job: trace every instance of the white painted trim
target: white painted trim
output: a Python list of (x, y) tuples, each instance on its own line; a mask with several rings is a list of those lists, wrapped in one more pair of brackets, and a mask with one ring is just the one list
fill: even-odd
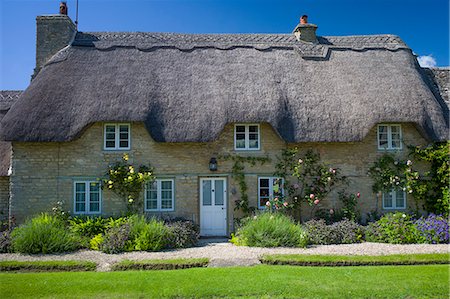
[[(378, 124), (377, 129), (377, 142), (378, 150), (402, 150), (403, 148), (403, 140), (402, 129), (401, 124)], [(380, 134), (379, 134), (381, 125), (387, 127), (387, 131), (388, 143), (387, 148), (380, 146)], [(392, 147), (392, 127), (399, 127), (400, 142), (400, 146), (398, 147)]]
[[(130, 123), (106, 123), (104, 124), (103, 135), (103, 150), (109, 151), (126, 150), (130, 150), (131, 146), (131, 127)], [(106, 147), (106, 127), (108, 126), (114, 126), (115, 128), (115, 146), (114, 148), (108, 147)], [(128, 128), (128, 147), (120, 147), (120, 126), (127, 126)]]
[[(259, 124), (255, 124), (251, 123), (247, 124), (237, 123), (239, 124), (234, 124), (234, 150), (239, 151), (259, 151), (261, 148), (261, 144), (260, 139), (261, 141), (261, 128)], [(258, 130), (258, 147), (256, 148), (249, 148), (249, 141), (250, 143), (249, 134), (250, 136), (249, 127), (252, 126), (257, 126)], [(236, 138), (237, 133), (236, 128), (238, 126), (244, 126), (245, 128), (245, 133), (244, 131), (245, 137), (245, 148), (238, 148), (236, 147), (236, 143), (237, 139)]]
[[(403, 191), (404, 200), (403, 203), (404, 204), (402, 207), (398, 207), (397, 205), (396, 198), (397, 197), (396, 190), (393, 189), (389, 192), (383, 192), (382, 195), (382, 208), (385, 210), (402, 210), (406, 209), (406, 202), (407, 196), (406, 192)], [(392, 198), (392, 207), (386, 207), (385, 204), (385, 195), (386, 193), (390, 193)]]
[[(155, 209), (148, 209), (147, 206), (147, 192), (148, 184), (149, 183), (145, 184), (144, 197), (144, 211), (147, 212), (165, 212), (174, 211), (175, 209), (175, 180), (173, 179), (156, 179), (155, 182), (157, 184), (156, 188), (157, 194), (157, 208)], [(170, 181), (172, 185), (172, 199), (171, 197), (172, 203), (172, 208), (168, 209), (163, 209), (161, 208), (162, 204), (162, 193), (161, 186), (163, 181)]]
[[(101, 182), (97, 181), (82, 180), (84, 181), (78, 180), (80, 181), (74, 181), (73, 184), (73, 208), (74, 214), (81, 215), (98, 215), (102, 213), (102, 193)], [(90, 212), (90, 208), (90, 184), (92, 183), (97, 183), (99, 186), (99, 211)], [(76, 211), (76, 185), (81, 183), (85, 185), (85, 211)]]

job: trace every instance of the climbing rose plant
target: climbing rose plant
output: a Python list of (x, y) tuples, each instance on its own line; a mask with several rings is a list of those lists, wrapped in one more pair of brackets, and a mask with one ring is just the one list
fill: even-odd
[(282, 154), (276, 166), (276, 171), (274, 175), (283, 178), (285, 182), (285, 190), (289, 197), (292, 209), (301, 218), (302, 203), (306, 203), (315, 208), (335, 187), (342, 183), (347, 183), (346, 178), (341, 175), (340, 169), (331, 167), (320, 160), (320, 155), (309, 149), (304, 155), (300, 155), (297, 148), (283, 150)]
[[(405, 191), (413, 196), (416, 202), (416, 206), (417, 210), (420, 202), (426, 211), (436, 214), (441, 214), (448, 218), (449, 213), (450, 195), (448, 187), (450, 183), (449, 179), (450, 175), (449, 148), (450, 142), (444, 143), (436, 143), (426, 147), (409, 147), (410, 155), (417, 161), (396, 159), (392, 154), (386, 154), (380, 157), (372, 166), (369, 170), (369, 174), (374, 181), (373, 188), (374, 192), (381, 192), (391, 191), (392, 189)], [(413, 167), (418, 161), (427, 162), (430, 164), (430, 170), (421, 173)]]
[(142, 165), (137, 168), (128, 162), (129, 158), (128, 154), (124, 154), (121, 161), (117, 162), (113, 165), (110, 165), (106, 174), (106, 177), (103, 181), (103, 186), (119, 195), (126, 200), (129, 213), (130, 212), (138, 212), (142, 206), (141, 198), (141, 194), (146, 183), (155, 181), (155, 178), (153, 172), (153, 168), (150, 166)]

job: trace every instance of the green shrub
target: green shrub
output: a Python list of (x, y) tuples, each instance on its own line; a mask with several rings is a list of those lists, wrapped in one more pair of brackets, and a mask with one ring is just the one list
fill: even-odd
[(103, 242), (100, 243), (99, 248), (103, 252), (112, 254), (121, 252), (125, 251), (128, 243), (129, 243), (130, 231), (130, 227), (129, 223), (125, 223), (119, 226), (114, 226), (108, 229), (105, 233)]
[(0, 272), (6, 271), (23, 272), (56, 272), (65, 271), (95, 271), (97, 266), (96, 263), (87, 261), (0, 261)]
[(184, 269), (198, 267), (205, 267), (209, 264), (209, 259), (205, 258), (189, 258), (189, 259), (157, 260), (142, 260), (138, 261), (124, 260), (120, 262), (113, 265), (112, 268), (113, 271), (138, 270), (165, 270)]
[(69, 220), (69, 225), (71, 230), (78, 235), (83, 236), (88, 238), (92, 238), (96, 235), (104, 233), (107, 228), (108, 220), (101, 217), (82, 216), (78, 217), (75, 217)]
[(80, 240), (70, 231), (62, 220), (54, 216), (51, 216), (47, 214), (43, 214), (27, 221), (22, 225), (14, 229), (11, 235), (12, 245), (13, 250), (17, 252), (34, 254), (41, 253), (53, 253), (73, 251), (80, 247)]
[(171, 232), (164, 224), (163, 222), (155, 219), (148, 220), (147, 222), (144, 216), (133, 216), (129, 218), (130, 228), (130, 246), (126, 249), (130, 250), (153, 251), (158, 251), (164, 248), (168, 244), (169, 236)]
[(97, 234), (99, 235), (95, 235), (90, 241), (89, 244), (89, 248), (92, 250), (97, 250), (97, 251), (101, 249), (101, 246), (104, 241), (103, 235), (101, 234)]
[(242, 226), (238, 229), (236, 235), (232, 241), (237, 245), (263, 247), (306, 247), (308, 240), (306, 232), (289, 217), (280, 213), (270, 213), (266, 212), (246, 219), (242, 222)]
[(345, 244), (356, 243), (361, 242), (364, 238), (363, 227), (353, 221), (345, 219), (335, 223), (331, 225), (326, 224), (325, 220), (322, 219), (318, 220), (311, 220), (305, 223), (304, 227), (308, 234), (310, 244), (324, 245), (333, 244)]
[(170, 231), (169, 238), (167, 246), (170, 248), (185, 248), (195, 246), (198, 240), (199, 236), (199, 227), (191, 221), (183, 220), (177, 220), (179, 221), (170, 222), (166, 224), (166, 225)]
[(366, 241), (373, 242), (382, 242), (386, 243), (401, 244), (422, 243), (426, 240), (421, 235), (414, 223), (412, 216), (399, 212), (395, 213), (390, 213), (385, 215), (375, 223), (369, 223), (365, 231)]

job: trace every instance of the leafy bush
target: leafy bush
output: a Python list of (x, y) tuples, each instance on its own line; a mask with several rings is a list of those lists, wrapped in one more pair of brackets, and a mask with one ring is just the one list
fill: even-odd
[(133, 216), (129, 219), (130, 227), (130, 240), (129, 245), (127, 249), (130, 250), (155, 251), (161, 250), (167, 245), (169, 238), (170, 230), (165, 226), (163, 222), (155, 219), (148, 220), (147, 222), (144, 216)]
[(100, 243), (99, 249), (106, 253), (119, 253), (125, 251), (127, 243), (129, 239), (130, 233), (130, 226), (127, 222), (119, 226), (114, 226), (108, 229), (105, 233), (104, 239), (102, 243)]
[(107, 229), (108, 220), (104, 218), (100, 217), (89, 217), (82, 216), (78, 217), (75, 217), (69, 220), (69, 225), (71, 230), (78, 235), (83, 236), (90, 238), (94, 237), (96, 235), (103, 233)]
[(10, 252), (11, 248), (11, 238), (9, 229), (4, 231), (0, 232), (0, 253), (5, 253)]
[(30, 220), (29, 220), (22, 225), (14, 229), (11, 235), (12, 245), (13, 250), (17, 252), (34, 254), (39, 253), (52, 253), (73, 251), (79, 248), (79, 241), (67, 227), (63, 221), (57, 217), (46, 214), (42, 214)]
[(170, 231), (169, 238), (167, 246), (170, 248), (185, 248), (195, 246), (198, 240), (199, 236), (199, 227), (191, 221), (183, 220), (177, 220), (179, 221), (169, 222), (166, 225)]
[(96, 263), (87, 261), (0, 261), (0, 272), (6, 271), (23, 272), (51, 272), (62, 271), (66, 272), (71, 271), (95, 271), (97, 266)]
[(304, 224), (305, 229), (308, 233), (309, 241), (312, 244), (322, 245), (335, 244), (347, 244), (361, 242), (364, 238), (363, 229), (360, 225), (353, 221), (345, 219), (335, 223), (331, 225), (327, 225), (324, 219), (317, 220), (310, 220)]
[(438, 215), (430, 214), (427, 218), (422, 217), (415, 222), (420, 235), (425, 239), (425, 242), (434, 244), (443, 243), (449, 243), (449, 221), (442, 216)]
[(420, 234), (414, 223), (412, 216), (398, 212), (396, 213), (390, 213), (385, 215), (379, 220), (368, 225), (365, 232), (366, 236), (366, 241), (373, 242), (379, 242), (399, 244), (423, 243), (425, 240)]
[(97, 251), (101, 249), (101, 246), (104, 241), (103, 235), (101, 234), (97, 234), (99, 235), (95, 235), (90, 241), (89, 244), (89, 248), (92, 250), (97, 250)]
[(295, 224), (293, 220), (284, 214), (278, 213), (263, 213), (243, 220), (242, 225), (237, 231), (236, 235), (231, 241), (237, 245), (263, 247), (279, 247), (283, 246), (288, 247), (306, 247), (308, 240), (307, 235), (303, 229), (299, 225)]

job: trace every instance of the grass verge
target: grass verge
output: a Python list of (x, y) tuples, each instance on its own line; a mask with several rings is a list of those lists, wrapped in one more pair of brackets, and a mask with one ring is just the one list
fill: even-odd
[(113, 265), (112, 268), (113, 271), (139, 270), (168, 270), (183, 269), (199, 267), (205, 267), (209, 264), (209, 259), (205, 258), (194, 258), (190, 259), (186, 259), (154, 260), (144, 260), (138, 261), (124, 260), (120, 262)]
[(0, 273), (1, 294), (3, 298), (202, 298), (322, 298), (448, 298), (449, 267), (445, 265), (363, 267), (298, 267), (261, 265), (252, 267), (208, 268), (195, 268), (182, 270), (164, 271), (89, 272), (33, 273)]
[(263, 264), (278, 265), (312, 266), (370, 266), (393, 265), (415, 265), (438, 264), (450, 264), (450, 254), (415, 254), (395, 255), (373, 256), (359, 256), (321, 255), (299, 255), (301, 254), (285, 255), (281, 254), (277, 255), (265, 255), (260, 260)]
[(0, 272), (6, 272), (10, 271), (19, 272), (41, 272), (82, 271), (95, 271), (97, 266), (96, 263), (87, 261), (0, 261)]

